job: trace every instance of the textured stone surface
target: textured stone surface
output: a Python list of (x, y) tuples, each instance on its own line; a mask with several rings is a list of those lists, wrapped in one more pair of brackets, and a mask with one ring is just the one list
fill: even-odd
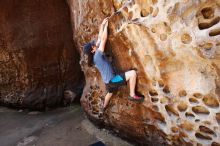
[(0, 102), (3, 104), (8, 104), (13, 106), (33, 108), (43, 109), (47, 106), (50, 107), (61, 103), (64, 96), (64, 90), (69, 90), (65, 94), (68, 94), (66, 97), (69, 98), (69, 94), (68, 93), (76, 92), (78, 87), (80, 88), (82, 82), (80, 82), (81, 75), (79, 63), (79, 55), (73, 45), (70, 17), (67, 3), (63, 0), (46, 0), (48, 1), (40, 0), (24, 0), (20, 1), (9, 0), (5, 1), (0, 1), (0, 80)]
[(112, 97), (103, 120), (99, 119), (102, 115), (100, 109), (100, 105), (106, 92), (105, 87), (98, 72), (94, 67), (90, 68), (86, 65), (86, 58), (81, 51), (81, 65), (86, 76), (86, 82), (87, 82), (81, 102), (88, 116), (94, 121), (104, 123), (112, 128), (122, 136), (132, 139), (140, 144), (149, 145), (220, 145), (219, 106), (220, 84), (220, 22), (220, 0), (203, 0), (199, 1), (187, 0), (115, 0), (111, 1), (101, 0), (89, 0), (85, 1), (77, 0), (68, 0), (71, 11), (71, 16), (73, 25), (74, 39), (81, 50), (84, 42), (97, 37), (98, 31), (98, 27), (104, 17), (111, 16), (109, 20), (109, 36), (107, 44), (107, 52), (113, 59), (112, 64), (116, 67), (116, 71), (125, 71), (132, 68), (138, 69), (138, 78), (137, 91), (145, 95), (145, 101), (141, 104), (131, 102), (127, 100), (128, 92), (128, 87), (124, 87)]

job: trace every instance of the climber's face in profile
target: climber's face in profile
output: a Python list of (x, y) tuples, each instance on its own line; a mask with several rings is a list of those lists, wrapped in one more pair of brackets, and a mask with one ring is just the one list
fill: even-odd
[(95, 52), (97, 48), (97, 46), (96, 45), (92, 45), (92, 49), (91, 52), (94, 53), (95, 53)]

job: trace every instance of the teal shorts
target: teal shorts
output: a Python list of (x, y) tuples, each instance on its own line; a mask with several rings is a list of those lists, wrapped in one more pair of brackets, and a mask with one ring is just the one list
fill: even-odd
[(118, 74), (113, 77), (107, 85), (106, 83), (106, 88), (109, 93), (114, 93), (112, 92), (117, 91), (120, 86), (122, 86), (126, 85), (126, 82), (125, 73), (121, 73), (119, 74)]

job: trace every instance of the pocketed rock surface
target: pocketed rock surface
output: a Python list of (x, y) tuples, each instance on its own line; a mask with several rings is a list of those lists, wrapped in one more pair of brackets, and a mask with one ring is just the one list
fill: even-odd
[[(141, 145), (194, 145), (215, 146), (220, 145), (220, 109), (219, 105), (220, 85), (220, 8), (220, 1), (216, 0), (203, 0), (199, 1), (187, 0), (114, 0), (110, 1), (102, 0), (68, 0), (71, 13), (72, 25), (74, 36), (74, 40), (81, 55), (81, 61), (80, 63), (85, 75), (86, 83), (81, 101), (83, 107), (89, 118), (96, 123), (110, 127), (117, 133)], [(106, 93), (105, 86), (98, 71), (93, 67), (88, 67), (86, 64), (87, 60), (82, 51), (83, 45), (88, 41), (97, 37), (98, 32), (98, 28), (102, 21), (106, 16), (110, 16), (109, 23), (109, 32), (108, 41), (106, 47), (106, 55), (110, 56), (113, 65), (116, 72), (126, 71), (130, 69), (136, 69), (138, 74), (137, 91), (145, 96), (145, 101), (141, 103), (132, 102), (127, 99), (129, 87), (123, 87), (117, 92), (113, 96), (105, 113), (101, 113), (101, 104)]]

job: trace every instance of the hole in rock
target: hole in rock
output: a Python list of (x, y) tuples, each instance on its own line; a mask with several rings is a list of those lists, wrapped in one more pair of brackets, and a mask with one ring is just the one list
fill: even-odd
[(145, 17), (149, 15), (149, 13), (146, 9), (142, 9), (141, 12), (141, 17)]
[(189, 146), (194, 146), (192, 142), (190, 142), (190, 138), (188, 137), (184, 137), (186, 138), (182, 138), (186, 141), (186, 145)]
[(126, 7), (124, 7), (123, 10), (127, 13), (128, 12), (128, 8)]
[(201, 139), (208, 140), (212, 140), (212, 138), (210, 136), (202, 134), (203, 133), (196, 132), (195, 135), (196, 137)]
[(168, 94), (169, 92), (170, 94), (170, 90), (168, 86), (166, 85), (163, 90), (163, 92)]
[(194, 103), (198, 103), (198, 100), (195, 98), (189, 98), (189, 102)]
[(129, 12), (128, 17), (128, 18), (130, 21), (133, 17), (133, 12)]
[(205, 43), (200, 45), (199, 45), (201, 49), (203, 49), (207, 50), (207, 51), (212, 49), (213, 45), (212, 43)]
[(92, 105), (96, 105), (97, 103), (96, 99), (95, 101), (94, 99), (91, 103)]
[(92, 114), (94, 115), (98, 115), (100, 113), (98, 111), (94, 111), (93, 109)]
[(202, 132), (210, 134), (215, 135), (215, 132), (209, 128), (205, 126), (199, 126), (199, 130)]
[(217, 24), (218, 22), (219, 24), (220, 18), (220, 17), (217, 17), (214, 19), (209, 23), (203, 22), (205, 23), (199, 23), (199, 28), (200, 30), (207, 29)]
[(97, 108), (93, 108), (92, 113), (92, 114), (97, 115), (98, 115), (99, 112)]
[(171, 14), (173, 9), (173, 7), (171, 5), (167, 10), (167, 14)]
[(152, 0), (152, 3), (155, 4), (159, 1), (157, 0)]
[[(166, 124), (165, 117), (164, 119), (163, 115), (159, 112), (155, 112), (155, 110), (152, 114), (153, 118), (165, 124)], [(158, 109), (158, 111), (160, 110), (157, 108), (159, 107), (153, 106), (153, 108), (156, 107), (154, 108)]]
[(178, 110), (182, 112), (187, 110), (187, 106), (188, 107), (186, 102), (182, 101), (180, 103), (179, 101), (178, 107), (177, 105)]
[(91, 97), (95, 97), (99, 94), (95, 91), (91, 93)]
[(189, 123), (191, 122), (185, 121), (179, 126), (182, 128), (188, 131), (192, 131), (193, 129), (193, 124)]
[(167, 35), (163, 33), (164, 34), (160, 34), (160, 40), (163, 41), (167, 40)]
[(136, 3), (136, 1), (134, 0), (130, 0), (130, 4), (135, 5)]
[(210, 125), (212, 123), (209, 121), (203, 121), (204, 124)]
[(209, 36), (215, 36), (220, 35), (220, 28), (216, 29), (214, 29), (209, 32)]
[(152, 33), (156, 33), (156, 29), (154, 28), (152, 28), (151, 31)]
[(155, 111), (159, 111), (159, 110), (158, 106), (154, 105), (153, 104), (153, 108)]
[(187, 94), (188, 93), (184, 90), (180, 90), (182, 91), (179, 91), (179, 96), (182, 97), (186, 96)]
[(214, 142), (212, 142), (211, 146), (220, 146), (220, 143)]
[(151, 15), (153, 12), (153, 7), (151, 7), (149, 9)]
[(166, 122), (159, 121), (157, 120), (156, 122), (158, 125), (160, 129), (166, 129), (166, 125), (167, 127)]
[(179, 136), (185, 138), (183, 139), (188, 138), (188, 136), (182, 129), (179, 133)]
[(165, 96), (161, 98), (160, 99), (160, 103), (163, 103), (161, 104), (169, 102), (170, 98), (169, 100), (169, 97)]
[(93, 90), (94, 88), (94, 86), (90, 86), (90, 89)]
[(200, 119), (196, 119), (195, 122), (200, 122)]
[(152, 96), (158, 96), (158, 94), (156, 90), (153, 89), (149, 91), (149, 95)]
[(179, 113), (174, 109), (173, 105), (166, 105), (165, 108), (169, 115), (174, 114), (172, 115), (179, 116)]
[(200, 93), (194, 93), (193, 96), (200, 99), (201, 98), (204, 96)]
[(206, 105), (214, 108), (215, 107), (219, 107), (219, 103), (215, 96), (211, 94), (207, 94), (209, 95), (205, 95), (203, 99), (203, 101), (205, 104)]
[(159, 11), (159, 10), (158, 6), (157, 8), (155, 8), (152, 14), (153, 17), (156, 17)]
[(163, 22), (163, 23), (166, 28), (166, 32), (170, 34), (171, 30), (171, 29), (170, 25), (166, 22)]
[(99, 112), (99, 107), (96, 105), (94, 105), (93, 108), (93, 110)]
[(171, 130), (173, 133), (177, 133), (179, 130), (179, 128), (177, 127), (171, 127)]
[(164, 83), (163, 80), (160, 80), (158, 81), (159, 87), (164, 87)]
[(220, 125), (220, 113), (216, 113), (216, 119), (219, 125)]
[(206, 108), (202, 106), (194, 106), (193, 108), (192, 106), (192, 111), (197, 114), (201, 114), (208, 115), (210, 113), (207, 108)]
[(192, 38), (188, 33), (184, 33), (181, 37), (181, 39), (182, 43), (187, 44), (191, 43), (192, 39)]
[(153, 86), (156, 86), (157, 84), (155, 80), (153, 80), (152, 83)]
[(209, 7), (205, 7), (207, 8), (203, 8), (201, 11), (202, 14), (205, 19), (210, 19), (214, 17), (214, 12), (213, 8)]
[[(114, 0), (113, 5), (115, 11), (119, 10), (122, 6), (122, 2), (120, 1), (115, 1)], [(108, 12), (107, 13), (104, 9), (103, 11), (105, 11), (104, 14), (107, 14)]]
[(157, 103), (159, 99), (155, 97), (153, 97), (152, 96), (151, 101), (155, 103), (156, 101)]
[(195, 115), (190, 112), (187, 112), (186, 111), (185, 116), (190, 119), (191, 118), (195, 118)]

